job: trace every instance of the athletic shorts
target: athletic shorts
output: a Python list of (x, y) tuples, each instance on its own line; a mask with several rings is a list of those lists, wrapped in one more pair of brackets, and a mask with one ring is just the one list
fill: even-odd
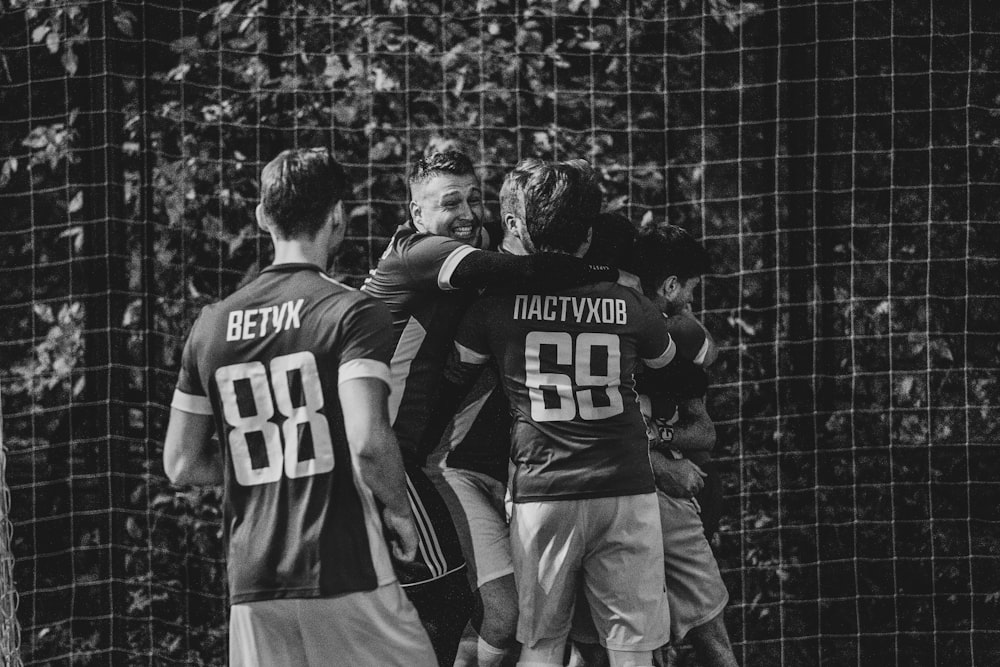
[(229, 661), (231, 667), (271, 667), (277, 665), (316, 667), (333, 664), (411, 667), (437, 667), (437, 661), (429, 639), (417, 613), (396, 581), (371, 591), (351, 593), (329, 598), (285, 599), (266, 600), (232, 605), (230, 614)]
[(438, 579), (463, 567), (465, 563), (459, 538), (447, 506), (435, 486), (420, 467), (407, 464), (405, 468), (409, 503), (414, 517), (419, 539), (416, 557), (412, 563), (402, 564), (394, 562), (397, 576), (404, 587), (419, 585)]
[(696, 504), (689, 499), (674, 498), (658, 491), (657, 495), (660, 511), (661, 526), (664, 539), (664, 565), (668, 599), (670, 607), (671, 633), (674, 640), (680, 640), (692, 629), (712, 619), (723, 611), (729, 599), (716, 559), (704, 532), (704, 528)]
[(467, 566), (470, 584), (474, 590), (489, 582), (513, 573), (509, 528), (504, 507), (505, 485), (487, 474), (456, 468), (444, 468), (428, 471), (428, 476), (436, 485), (449, 510), (459, 538)]
[(574, 605), (582, 592), (591, 610), (600, 643), (610, 650), (631, 651), (649, 651), (664, 645), (669, 640), (669, 613), (663, 576), (663, 546), (656, 495), (650, 494), (602, 498), (514, 503), (511, 527), (511, 539), (519, 604), (517, 639), (532, 650), (544, 644), (565, 643), (570, 631)]
[[(724, 610), (729, 597), (714, 555), (705, 536), (696, 504), (692, 500), (673, 498), (661, 492), (657, 493), (663, 539), (664, 569), (670, 613), (671, 638), (676, 641), (683, 639), (690, 630), (711, 620)], [(576, 641), (592, 644), (597, 643), (598, 637), (585, 605), (579, 605), (573, 620), (572, 638)]]

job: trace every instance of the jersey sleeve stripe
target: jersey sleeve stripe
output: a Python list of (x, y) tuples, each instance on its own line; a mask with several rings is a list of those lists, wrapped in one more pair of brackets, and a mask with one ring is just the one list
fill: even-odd
[(484, 365), (489, 361), (490, 355), (477, 352), (457, 342), (454, 343), (460, 361), (464, 363), (479, 365)]
[(676, 345), (671, 337), (668, 345), (664, 352), (657, 357), (652, 359), (644, 359), (642, 360), (645, 365), (651, 368), (656, 369), (661, 368), (669, 364), (673, 359), (676, 353)]
[(187, 413), (212, 416), (213, 412), (212, 406), (208, 397), (188, 394), (176, 389), (175, 389), (171, 403), (171, 407)]
[(427, 332), (415, 317), (410, 317), (407, 322), (397, 342), (390, 364), (391, 379), (390, 383), (391, 391), (388, 404), (390, 421), (394, 426), (406, 390), (411, 366), (425, 339)]
[(390, 380), (389, 367), (383, 362), (370, 359), (354, 359), (343, 363), (339, 366), (338, 375), (338, 385), (346, 381), (361, 378), (372, 378), (381, 380), (391, 387)]
[(479, 250), (471, 246), (463, 246), (454, 250), (444, 261), (438, 273), (437, 281), (439, 289), (444, 290), (453, 290), (457, 289), (451, 285), (451, 278), (456, 268), (466, 256)]
[(703, 365), (706, 357), (710, 348), (710, 339), (706, 336), (700, 349), (693, 361), (694, 364), (699, 365)]

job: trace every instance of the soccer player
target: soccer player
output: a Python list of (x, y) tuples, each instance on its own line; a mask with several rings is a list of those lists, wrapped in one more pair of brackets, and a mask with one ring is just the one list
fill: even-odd
[[(684, 229), (673, 224), (645, 225), (639, 232), (630, 264), (641, 279), (644, 291), (665, 316), (679, 353), (701, 367), (708, 367), (717, 356), (717, 348), (708, 331), (692, 313), (691, 302), (702, 275), (710, 270), (710, 260), (705, 248)], [(703, 490), (697, 495), (707, 536), (709, 540), (718, 527), (722, 495), (721, 480), (711, 460), (711, 452), (715, 442), (714, 437), (699, 446), (686, 446), (671, 442), (670, 424), (660, 418), (660, 439), (666, 441), (667, 447), (697, 465), (706, 474)], [(707, 381), (701, 372), (695, 370), (675, 379), (682, 385), (695, 391), (692, 395), (700, 402), (684, 408), (704, 413), (704, 391)], [(706, 413), (697, 420), (710, 420)], [(682, 408), (686, 405), (681, 394)]]
[[(425, 430), (421, 450), (428, 452), (425, 468), (447, 504), (458, 533), (476, 603), (474, 615), (462, 636), (454, 667), (493, 666), (516, 656), (517, 599), (505, 503), (510, 453), (510, 409), (500, 386), (496, 364), (489, 364), (471, 389), (445, 381), (437, 404)], [(503, 231), (499, 252), (522, 256), (535, 249), (523, 224), (526, 217), (522, 189), (532, 173), (531, 167), (542, 162), (529, 158), (507, 174), (500, 191), (500, 213)], [(609, 264), (592, 260), (596, 264)]]
[[(186, 342), (164, 445), (164, 468), (174, 483), (211, 485), (224, 483), (229, 592), (231, 600), (229, 660), (235, 666), (359, 664), (413, 666), (435, 665), (432, 646), (415, 610), (397, 582), (391, 559), (412, 560), (418, 540), (406, 496), (402, 461), (387, 411), (391, 318), (385, 306), (369, 296), (335, 282), (321, 268), (345, 237), (340, 198), (346, 187), (345, 174), (326, 149), (285, 150), (263, 169), (257, 221), (274, 239), (274, 261), (256, 279), (221, 302), (203, 309)], [(222, 446), (212, 444), (213, 426)]]
[[(652, 665), (652, 650), (668, 640), (667, 605), (663, 588), (662, 539), (644, 424), (637, 405), (633, 375), (640, 360), (652, 367), (662, 367), (672, 360), (675, 350), (661, 315), (640, 295), (619, 285), (605, 282), (574, 288), (552, 288), (543, 284), (513, 294), (486, 296), (469, 307), (455, 341), (458, 361), (449, 372), (459, 383), (475, 376), (475, 368), (496, 357), (513, 411), (511, 492), (514, 502), (510, 529), (519, 607), (517, 638), (523, 644), (519, 665), (561, 665), (575, 599), (585, 593), (612, 664)], [(600, 191), (587, 172), (571, 165), (535, 162), (518, 168), (529, 173), (523, 188), (525, 218), (519, 222), (535, 250), (581, 256), (589, 243), (590, 229), (600, 207)]]
[[(656, 474), (664, 539), (665, 564), (673, 639), (687, 638), (694, 647), (700, 663), (710, 667), (735, 667), (736, 663), (722, 614), (729, 598), (708, 539), (718, 525), (722, 491), (718, 474), (711, 465), (711, 452), (715, 444), (715, 429), (705, 407), (706, 378), (700, 367), (680, 366), (649, 373), (640, 386), (650, 398), (652, 418), (651, 460)], [(708, 365), (715, 354), (714, 342), (690, 311), (694, 291), (711, 264), (706, 249), (681, 227), (663, 224), (642, 227), (637, 237), (631, 265), (639, 276), (645, 293), (666, 317), (678, 345), (678, 354), (686, 354), (698, 365)], [(655, 378), (660, 372), (667, 377)]]
[(480, 182), (468, 157), (457, 151), (442, 151), (416, 160), (409, 176), (411, 220), (398, 228), (363, 289), (388, 304), (393, 320), (394, 351), (390, 367), (392, 387), (390, 417), (401, 446), (411, 487), (410, 497), (420, 529), (421, 541), (417, 561), (423, 563), (403, 583), (427, 625), (442, 665), (452, 666), (462, 634), (462, 659), (488, 665), (512, 648), (508, 619), (482, 613), (485, 604), (491, 607), (488, 594), (479, 596), (481, 623), (466, 625), (468, 615), (458, 601), (469, 589), (460, 570), (463, 562), (459, 538), (444, 501), (421, 469), (429, 452), (424, 443), (429, 418), (439, 398), (445, 363), (460, 316), (482, 288), (507, 291), (542, 283), (563, 286), (620, 278), (618, 270), (592, 266), (577, 257), (547, 253), (523, 257), (489, 251), (482, 230), (485, 213)]

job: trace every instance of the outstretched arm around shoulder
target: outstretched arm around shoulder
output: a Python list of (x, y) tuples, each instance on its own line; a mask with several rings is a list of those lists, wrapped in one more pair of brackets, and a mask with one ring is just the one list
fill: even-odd
[(487, 251), (468, 252), (454, 268), (450, 280), (452, 286), (456, 288), (486, 288), (505, 291), (528, 289), (542, 285), (549, 289), (557, 289), (604, 281), (618, 281), (619, 270), (604, 266), (591, 265), (584, 260), (573, 256), (553, 253), (541, 253), (523, 256)]

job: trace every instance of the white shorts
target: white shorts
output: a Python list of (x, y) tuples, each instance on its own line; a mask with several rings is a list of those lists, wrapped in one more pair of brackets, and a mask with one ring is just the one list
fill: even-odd
[(434, 483), (448, 508), (456, 528), (467, 567), (471, 585), (476, 589), (491, 581), (513, 573), (509, 528), (504, 507), (505, 486), (488, 475), (458, 468), (441, 468), (427, 471), (429, 477)]
[(680, 640), (692, 629), (712, 619), (724, 610), (729, 597), (713, 552), (705, 536), (703, 524), (696, 505), (693, 500), (674, 498), (658, 491), (661, 524), (664, 540), (664, 564), (671, 623), (671, 635), (676, 640)]
[[(671, 638), (676, 641), (683, 639), (689, 631), (711, 620), (723, 611), (729, 599), (716, 559), (706, 538), (696, 504), (693, 500), (673, 498), (661, 492), (657, 492), (663, 538), (664, 568), (670, 614)], [(598, 643), (598, 635), (584, 605), (574, 615), (572, 634), (573, 640), (591, 644)]]
[(569, 635), (575, 601), (581, 588), (590, 607), (600, 643), (609, 649), (623, 651), (649, 651), (666, 644), (669, 638), (669, 612), (664, 586), (662, 537), (656, 495), (650, 494), (588, 499), (516, 503), (513, 507), (511, 537), (519, 602), (517, 637), (527, 648), (564, 643)]
[(230, 617), (229, 660), (231, 667), (270, 667), (275, 665), (324, 666), (332, 664), (436, 667), (437, 661), (429, 639), (416, 611), (396, 581), (371, 591), (352, 593), (330, 598), (275, 599), (232, 605)]

